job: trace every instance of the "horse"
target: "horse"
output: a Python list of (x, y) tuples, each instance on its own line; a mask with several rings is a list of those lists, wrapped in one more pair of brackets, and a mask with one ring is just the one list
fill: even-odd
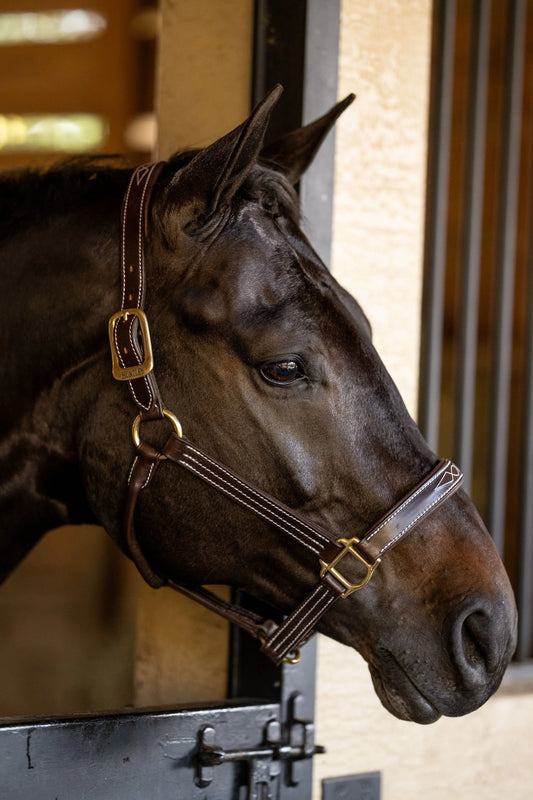
[[(378, 697), (394, 716), (424, 724), (476, 710), (496, 691), (516, 645), (516, 608), (509, 580), (488, 532), (460, 483), (459, 469), (438, 460), (424, 440), (372, 344), (371, 328), (358, 302), (337, 283), (300, 229), (297, 185), (335, 121), (353, 99), (351, 95), (319, 119), (265, 146), (269, 118), (282, 89), (275, 87), (242, 124), (206, 148), (174, 154), (165, 162), (133, 170), (122, 161), (80, 156), (41, 170), (7, 171), (0, 179), (0, 247), (2, 266), (2, 430), (0, 440), (0, 577), (4, 580), (46, 531), (64, 524), (99, 523), (154, 586), (167, 584), (212, 601), (199, 587), (218, 583), (242, 590), (291, 618), (317, 591), (325, 604), (292, 626), (285, 643), (291, 646), (317, 631), (358, 650), (367, 661)], [(268, 646), (272, 629), (228, 605), (227, 614), (246, 625)], [(175, 467), (187, 456), (219, 481), (215, 489), (193, 470)], [(393, 531), (382, 546), (371, 548), (392, 525)], [(139, 194), (132, 211), (123, 198)], [(443, 498), (431, 499), (444, 486)]]

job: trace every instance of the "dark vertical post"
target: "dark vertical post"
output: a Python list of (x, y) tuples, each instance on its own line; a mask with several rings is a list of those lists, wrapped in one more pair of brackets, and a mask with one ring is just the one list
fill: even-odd
[(450, 130), (453, 84), (454, 37), (455, 31), (455, 0), (435, 0), (432, 25), (432, 66), (430, 100), (427, 175), (423, 294), (420, 366), (420, 389), (418, 413), (419, 426), (432, 448), (436, 450), (438, 445), (442, 348), (444, 274), (445, 270), (450, 148)]
[[(279, 0), (256, 0), (255, 13), (255, 50), (252, 100), (255, 105), (272, 86), (279, 82), (284, 86), (284, 91), (274, 113), (268, 134), (268, 141), (273, 141), (292, 129), (311, 121), (326, 112), (337, 101), (337, 84), (340, 14), (340, 0), (330, 0), (326, 3), (315, 0), (293, 0), (289, 3)], [(330, 261), (335, 135), (334, 129), (322, 145), (311, 167), (300, 182), (300, 194), (304, 219), (314, 247), (326, 264)]]
[(290, 130), (302, 124), (306, 38), (306, 20), (309, 3), (305, 0), (293, 0), (289, 3), (279, 0), (255, 0), (252, 106), (260, 101), (269, 90), (279, 82), (283, 85), (284, 90), (273, 114), (267, 135), (267, 142), (274, 141)]
[(493, 365), (490, 418), (491, 440), (488, 474), (487, 524), (499, 551), (503, 553), (505, 526), (506, 483), (508, 446), (508, 429), (510, 405), (510, 389), (516, 243), (516, 225), (518, 201), (522, 113), (523, 69), (524, 65), (526, 0), (510, 0), (508, 7), (508, 19), (506, 57), (504, 81), (504, 108), (499, 203), (499, 214), (496, 273), (496, 298), (493, 351)]
[[(533, 181), (531, 181), (529, 194), (530, 198), (528, 263), (527, 316), (527, 333), (524, 369), (523, 409), (522, 426), (523, 437), (521, 461), (521, 478), (519, 532), (520, 539), (517, 601), (520, 624), (516, 657), (521, 661), (531, 658), (533, 650), (533, 478)], [(530, 149), (533, 156), (533, 141)]]
[(488, 85), (488, 58), (490, 35), (491, 0), (475, 0), (472, 21), (472, 44), (469, 74), (465, 160), (465, 193), (461, 251), (459, 313), (459, 324), (454, 425), (454, 459), (461, 467), (465, 480), (465, 488), (470, 491), (472, 479), (478, 319), (485, 156), (487, 91)]
[[(340, 0), (330, 0), (326, 3), (313, 1), (307, 7), (305, 49), (305, 60), (302, 123), (307, 124), (325, 113), (337, 101), (337, 85), (340, 13)], [(317, 252), (326, 265), (330, 265), (334, 177), (335, 127), (323, 143), (313, 163), (300, 182), (300, 195), (303, 212), (304, 228)]]

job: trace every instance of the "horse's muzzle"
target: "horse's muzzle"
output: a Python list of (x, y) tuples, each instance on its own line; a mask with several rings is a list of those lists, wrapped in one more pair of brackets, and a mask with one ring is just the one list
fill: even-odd
[(485, 703), (498, 688), (516, 646), (516, 611), (511, 592), (502, 593), (495, 598), (469, 597), (456, 604), (444, 621), (440, 650), (435, 651), (432, 659), (411, 659), (394, 655), (392, 650), (372, 662), (370, 670), (376, 691), (384, 706), (393, 714), (401, 719), (425, 724), (435, 722), (440, 716), (461, 716), (475, 710)]

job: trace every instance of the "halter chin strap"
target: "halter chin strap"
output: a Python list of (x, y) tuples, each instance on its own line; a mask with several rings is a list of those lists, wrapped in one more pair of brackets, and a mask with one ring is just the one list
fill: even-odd
[[(347, 597), (368, 584), (383, 556), (396, 545), (423, 519), (459, 488), (463, 478), (460, 470), (448, 460), (439, 461), (427, 477), (403, 498), (361, 538), (334, 538), (331, 533), (251, 484), (206, 454), (182, 436), (181, 426), (175, 416), (164, 407), (155, 379), (148, 323), (143, 309), (145, 288), (144, 259), (144, 240), (150, 193), (164, 163), (142, 165), (134, 171), (124, 200), (122, 212), (122, 309), (110, 318), (109, 331), (114, 378), (127, 382), (139, 413), (133, 424), (133, 431), (136, 453), (128, 478), (128, 494), (124, 521), (126, 545), (132, 559), (147, 582), (153, 587), (170, 586), (230, 620), (260, 640), (263, 652), (276, 663), (298, 660), (298, 646), (312, 634), (318, 621), (336, 600)], [(144, 556), (135, 533), (134, 516), (138, 495), (149, 485), (161, 460), (169, 460), (187, 470), (295, 541), (317, 557), (317, 584), (299, 606), (279, 625), (238, 606), (225, 602), (204, 588), (183, 587), (155, 573)], [(139, 427), (141, 420), (169, 418), (174, 430), (163, 447), (159, 450), (140, 440)]]

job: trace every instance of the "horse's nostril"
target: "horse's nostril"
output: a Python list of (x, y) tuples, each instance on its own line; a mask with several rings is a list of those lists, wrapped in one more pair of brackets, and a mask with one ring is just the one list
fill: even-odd
[(488, 672), (492, 671), (495, 665), (493, 664), (494, 656), (490, 640), (490, 634), (487, 629), (490, 627), (488, 619), (483, 612), (477, 611), (466, 617), (461, 628), (462, 650), (466, 661), (470, 668), (475, 670), (482, 669), (487, 669)]
[(463, 610), (456, 618), (452, 634), (452, 651), (456, 666), (466, 686), (470, 688), (485, 682), (496, 673), (500, 673), (503, 660), (508, 661), (509, 628), (504, 623), (504, 614), (498, 613), (497, 609), (485, 609), (481, 602), (477, 607)]

